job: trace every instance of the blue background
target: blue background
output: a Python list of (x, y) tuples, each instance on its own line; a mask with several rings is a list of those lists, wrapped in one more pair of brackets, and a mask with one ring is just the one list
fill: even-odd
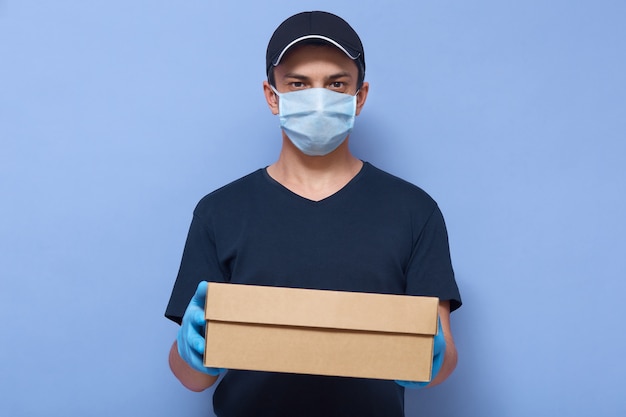
[(355, 155), (423, 187), (439, 202), (448, 223), (453, 260), (465, 305), (452, 316), (460, 358), (457, 370), (441, 387), (407, 393), (407, 415), (506, 417), (545, 416), (623, 416), (626, 339), (623, 328), (626, 266), (626, 4), (622, 1), (412, 1), (247, 1), (0, 0), (0, 315), (0, 416), (204, 416), (210, 408), (211, 392), (188, 393), (169, 372), (166, 357), (178, 327), (163, 317), (195, 202), (212, 190), (276, 159), (280, 144), (278, 121), (267, 108), (262, 93), (265, 46), (273, 30), (286, 17), (301, 10), (322, 9), (342, 15), (356, 28), (365, 44), (370, 95), (351, 140)]

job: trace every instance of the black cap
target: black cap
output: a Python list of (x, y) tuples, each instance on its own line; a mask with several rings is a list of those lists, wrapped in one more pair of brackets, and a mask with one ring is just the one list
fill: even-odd
[(336, 46), (357, 63), (363, 73), (365, 69), (364, 53), (362, 44), (358, 35), (354, 30), (345, 20), (331, 13), (320, 11), (313, 11), (299, 13), (288, 18), (275, 30), (268, 44), (266, 55), (266, 73), (269, 74), (271, 66), (277, 66), (288, 49), (300, 42), (312, 39), (322, 40)]

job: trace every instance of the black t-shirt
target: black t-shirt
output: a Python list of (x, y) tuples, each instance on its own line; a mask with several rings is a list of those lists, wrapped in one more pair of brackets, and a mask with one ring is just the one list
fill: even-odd
[[(271, 178), (263, 168), (205, 196), (196, 207), (185, 247), (179, 272), (166, 312), (167, 317), (179, 323), (200, 280), (287, 287), (433, 296), (450, 301), (451, 310), (459, 308), (461, 301), (450, 260), (447, 234), (443, 218), (437, 204), (420, 188), (365, 163), (360, 172), (340, 191), (318, 202), (298, 196)], [(404, 416), (403, 388), (391, 381), (229, 370), (214, 393), (214, 409), (218, 416)]]

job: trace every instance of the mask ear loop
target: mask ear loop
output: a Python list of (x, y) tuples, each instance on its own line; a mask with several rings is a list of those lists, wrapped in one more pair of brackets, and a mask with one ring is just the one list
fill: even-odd
[(273, 85), (269, 84), (271, 89), (275, 95), (276, 99), (276, 103), (278, 107), (280, 113), (281, 108), (280, 103), (280, 101), (281, 93), (278, 92)]
[(270, 87), (277, 97), (280, 97), (281, 95), (282, 94), (278, 92), (275, 88), (275, 87), (270, 84)]

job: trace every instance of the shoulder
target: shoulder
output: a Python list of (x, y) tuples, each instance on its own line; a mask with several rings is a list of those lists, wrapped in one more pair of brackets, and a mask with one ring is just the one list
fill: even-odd
[(367, 162), (366, 161), (363, 179), (369, 189), (370, 186), (380, 197), (391, 199), (396, 202), (405, 202), (411, 205), (418, 204), (421, 206), (428, 206), (432, 207), (436, 206), (435, 200), (424, 190), (420, 187), (406, 180), (382, 170)]
[(263, 169), (259, 169), (219, 188), (204, 196), (198, 203), (194, 211), (194, 214), (204, 213), (220, 207), (236, 207), (237, 205), (244, 204), (249, 199), (251, 195), (259, 190), (264, 182)]

